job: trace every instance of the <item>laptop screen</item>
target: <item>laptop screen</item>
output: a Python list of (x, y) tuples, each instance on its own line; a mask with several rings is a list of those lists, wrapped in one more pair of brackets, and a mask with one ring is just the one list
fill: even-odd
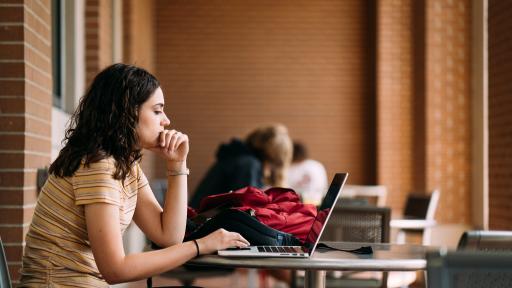
[(319, 208), (318, 207), (317, 215), (308, 235), (306, 241), (305, 246), (310, 254), (313, 252), (318, 242), (322, 232), (326, 224), (339, 196), (341, 190), (348, 176), (348, 173), (337, 173), (332, 181), (328, 191), (324, 197)]

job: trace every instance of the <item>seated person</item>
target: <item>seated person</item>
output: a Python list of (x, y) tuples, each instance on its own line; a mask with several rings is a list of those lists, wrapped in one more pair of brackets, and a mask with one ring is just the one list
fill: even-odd
[[(164, 96), (158, 80), (146, 70), (131, 65), (114, 64), (101, 72), (96, 76), (72, 117), (66, 133), (65, 144), (57, 158), (50, 166), (48, 179), (42, 188), (26, 239), (19, 287), (106, 287), (110, 284), (140, 280), (175, 268), (200, 255), (235, 246), (244, 247), (249, 244), (240, 234), (220, 229), (200, 239), (184, 242), (187, 196), (187, 158), (189, 150), (188, 136), (175, 129), (165, 129), (171, 124), (164, 111)], [(151, 150), (167, 162), (167, 188), (165, 205), (159, 206), (139, 165), (142, 148)], [(160, 246), (162, 250), (126, 255), (123, 246), (122, 235), (132, 219), (149, 238)]]
[(287, 128), (283, 125), (279, 124), (263, 126), (252, 131), (243, 141), (239, 139), (234, 139), (229, 143), (221, 145), (218, 149), (216, 155), (216, 161), (199, 184), (189, 203), (191, 207), (198, 208), (202, 198), (211, 195), (224, 193), (248, 186), (253, 186), (259, 188), (273, 186), (286, 187), (287, 177), (286, 171), (291, 163), (292, 153), (292, 142), (288, 134)]
[(321, 200), (327, 191), (327, 186), (328, 182), (325, 168), (320, 162), (308, 158), (307, 148), (300, 142), (294, 141), (293, 146), (293, 158), (292, 163), (288, 171), (288, 178), (289, 186), (299, 194), (300, 194), (304, 203), (319, 205)]

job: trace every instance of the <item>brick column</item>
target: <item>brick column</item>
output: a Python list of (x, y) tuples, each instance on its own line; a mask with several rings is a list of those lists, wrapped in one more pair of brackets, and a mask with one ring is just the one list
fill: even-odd
[(426, 4), (426, 100), (425, 106), (426, 120), (426, 184), (429, 189), (438, 188), (442, 191), (437, 215), (437, 219), (445, 223), (470, 223), (470, 210), (471, 192), (470, 185), (471, 167), (470, 157), (471, 153), (470, 132), (470, 71), (470, 14), (471, 8), (469, 0), (428, 0)]
[(412, 191), (423, 191), (437, 188), (441, 190), (441, 199), (436, 219), (446, 223), (470, 223), (470, 207), (471, 191), (469, 182), (471, 173), (470, 152), (470, 93), (469, 89), (470, 65), (470, 43), (469, 38), (470, 2), (465, 0), (453, 1), (438, 0), (426, 1), (379, 1), (377, 12), (377, 93), (378, 183), (386, 185), (390, 193), (388, 203), (395, 211), (402, 211), (406, 195)]
[(98, 72), (107, 66), (112, 64), (112, 0), (86, 0), (85, 24), (86, 44), (85, 52), (86, 62), (86, 86), (90, 86), (89, 85)]
[[(379, 1), (377, 11), (377, 119), (377, 182), (388, 187), (388, 205), (396, 212), (402, 211), (406, 196), (414, 188), (413, 178), (414, 168), (414, 123), (413, 102), (415, 98), (414, 91), (414, 48), (413, 43), (414, 39), (412, 26), (413, 20), (413, 0), (401, 0), (399, 1)], [(421, 132), (416, 129), (416, 134)]]
[(25, 241), (25, 236), (32, 217), (37, 197), (36, 184), (36, 175), (37, 169), (48, 165), (50, 160), (51, 138), (52, 77), (51, 58), (51, 1), (12, 1), (3, 1), (0, 5), (0, 196), (0, 235), (5, 246), (10, 273), (15, 284), (19, 278), (18, 271), (21, 267), (22, 252)]

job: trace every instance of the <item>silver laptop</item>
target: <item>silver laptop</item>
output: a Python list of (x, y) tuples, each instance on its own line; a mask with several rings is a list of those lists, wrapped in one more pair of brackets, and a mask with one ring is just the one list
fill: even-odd
[(347, 173), (337, 173), (331, 183), (328, 191), (324, 197), (318, 211), (316, 218), (313, 222), (305, 242), (302, 246), (250, 246), (242, 248), (231, 248), (218, 251), (218, 255), (228, 257), (289, 257), (306, 258), (312, 255), (316, 247), (332, 211), (349, 174)]

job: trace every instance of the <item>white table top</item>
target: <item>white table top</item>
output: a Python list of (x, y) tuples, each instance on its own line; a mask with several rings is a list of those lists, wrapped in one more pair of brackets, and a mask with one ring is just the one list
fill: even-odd
[(364, 246), (372, 246), (374, 253), (369, 255), (362, 255), (346, 252), (331, 250), (327, 251), (317, 250), (312, 257), (303, 259), (293, 258), (230, 258), (213, 255), (202, 256), (198, 258), (191, 260), (190, 264), (219, 266), (225, 267), (261, 268), (278, 269), (321, 270), (339, 270), (362, 271), (413, 271), (426, 269), (426, 262), (425, 257), (426, 253), (429, 248), (425, 246), (415, 245), (386, 244), (334, 242), (325, 242), (327, 245), (342, 249), (354, 249)]
[(436, 221), (434, 220), (418, 219), (392, 219), (390, 222), (390, 227), (392, 228), (407, 229), (422, 229), (434, 227), (436, 225)]

